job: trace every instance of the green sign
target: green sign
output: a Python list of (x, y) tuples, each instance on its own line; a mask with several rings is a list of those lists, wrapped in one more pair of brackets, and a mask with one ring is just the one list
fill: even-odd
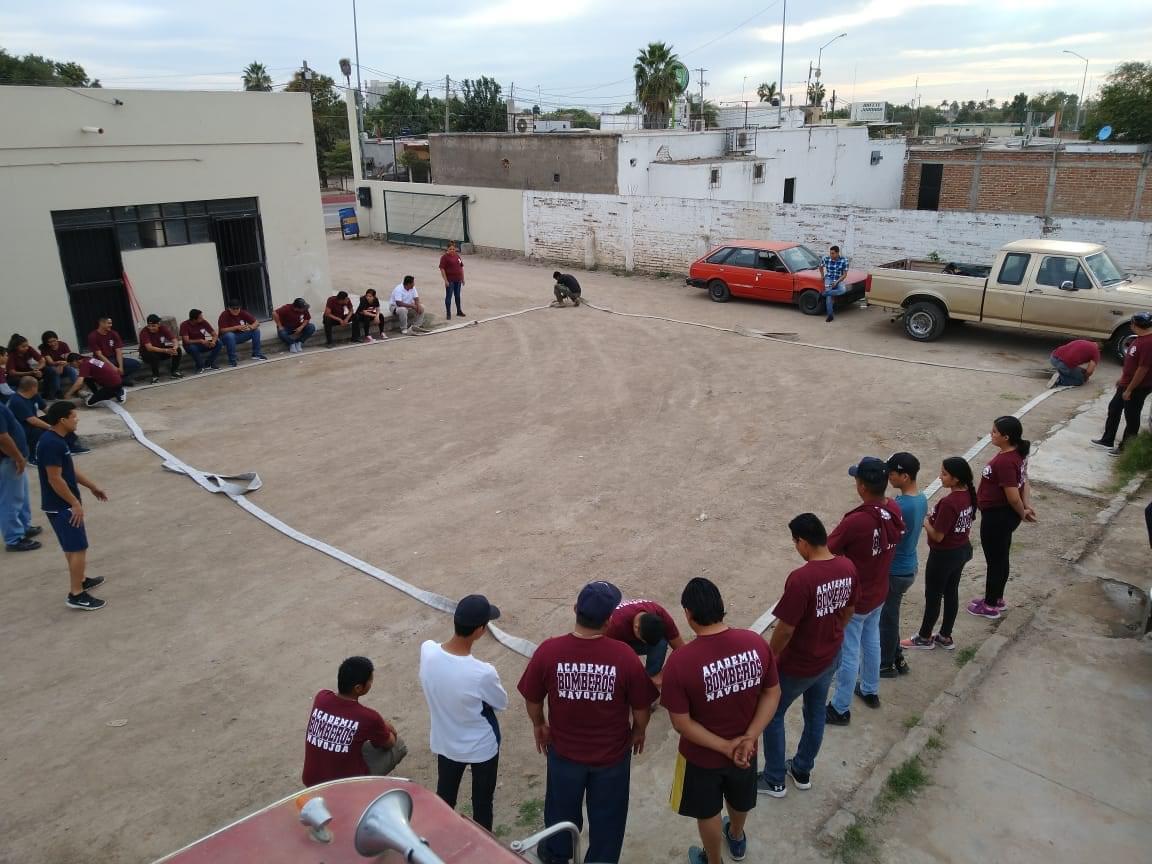
[(683, 93), (687, 89), (689, 82), (689, 71), (682, 63), (676, 62), (672, 68), (675, 75), (679, 93)]

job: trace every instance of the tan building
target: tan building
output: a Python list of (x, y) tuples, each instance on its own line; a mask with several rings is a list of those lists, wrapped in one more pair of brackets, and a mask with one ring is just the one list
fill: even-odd
[(0, 87), (0, 261), (1, 338), (17, 331), (37, 344), (42, 330), (53, 329), (74, 346), (81, 345), (100, 315), (109, 314), (126, 340), (136, 341), (129, 285), (141, 311), (184, 320), (190, 307), (201, 308), (214, 323), (226, 296), (239, 296), (256, 317), (268, 319), (273, 308), (299, 295), (318, 303), (328, 295), (330, 284), (310, 108), (306, 94), (131, 91), (45, 87)]

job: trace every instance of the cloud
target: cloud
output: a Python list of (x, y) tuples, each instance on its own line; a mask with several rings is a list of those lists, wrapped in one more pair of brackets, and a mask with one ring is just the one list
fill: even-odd
[(453, 28), (470, 30), (483, 29), (511, 29), (519, 25), (551, 25), (584, 17), (597, 5), (595, 0), (570, 0), (564, 3), (545, 3), (538, 0), (501, 0), (495, 4), (477, 9), (466, 15), (446, 19), (444, 23)]
[[(955, 48), (912, 49), (899, 52), (899, 57), (913, 59), (933, 59), (979, 55), (987, 55), (1034, 50), (1069, 47), (1074, 48), (1080, 46), (1104, 43), (1114, 43), (1119, 34), (1099, 32), (1082, 34), (1040, 42), (1009, 42), (977, 45)], [(1129, 32), (1128, 37), (1137, 35)]]
[[(851, 11), (787, 26), (786, 35), (789, 44), (807, 41), (862, 27), (878, 21), (900, 18), (912, 12), (931, 7), (964, 5), (965, 0), (869, 0), (865, 4)], [(753, 36), (763, 42), (779, 44), (781, 40), (781, 28), (777, 26), (752, 29)]]
[(167, 13), (155, 4), (148, 6), (118, 2), (105, 2), (95, 3), (87, 2), (68, 6), (63, 12), (71, 24), (107, 30), (139, 30), (151, 26), (166, 17)]

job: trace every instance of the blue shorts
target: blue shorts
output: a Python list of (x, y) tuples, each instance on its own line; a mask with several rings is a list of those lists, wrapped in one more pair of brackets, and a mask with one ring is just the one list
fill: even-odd
[(72, 514), (71, 508), (63, 511), (52, 513), (46, 513), (63, 551), (67, 553), (80, 552), (87, 550), (89, 546), (85, 527), (82, 523), (79, 527), (71, 526), (70, 521)]

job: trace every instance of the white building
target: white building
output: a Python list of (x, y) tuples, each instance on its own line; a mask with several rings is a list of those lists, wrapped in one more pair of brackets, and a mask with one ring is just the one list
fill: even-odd
[(190, 307), (201, 308), (213, 322), (228, 296), (239, 296), (256, 317), (268, 319), (273, 308), (301, 295), (316, 305), (330, 294), (330, 284), (311, 113), (306, 93), (132, 91), (0, 86), (0, 253), (4, 335), (18, 331), (36, 344), (42, 331), (52, 328), (76, 348), (102, 315), (111, 315), (124, 339), (136, 340), (129, 284), (141, 311), (184, 320)]
[(1022, 135), (1024, 130), (1022, 124), (1016, 123), (971, 123), (967, 124), (950, 124), (934, 126), (933, 133), (934, 137), (979, 138), (992, 139), (1017, 137)]

